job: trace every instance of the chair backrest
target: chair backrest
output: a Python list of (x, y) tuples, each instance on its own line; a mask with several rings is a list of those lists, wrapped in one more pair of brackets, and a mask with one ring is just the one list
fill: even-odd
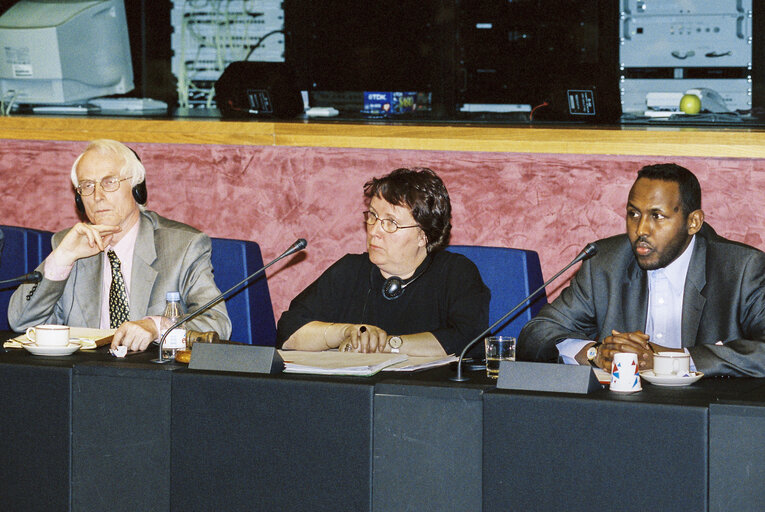
[[(530, 294), (544, 283), (538, 255), (535, 251), (500, 247), (462, 246), (452, 244), (446, 250), (464, 255), (476, 264), (484, 282), (491, 291), (489, 326), (497, 321)], [(527, 306), (522, 308), (502, 324), (493, 330), (492, 334), (518, 337), (521, 329), (529, 320), (533, 318), (547, 301), (544, 289), (538, 294), (537, 298), (527, 302)]]
[[(52, 232), (12, 226), (0, 226), (4, 236), (4, 242), (0, 256), (0, 281), (14, 278), (33, 271), (51, 251)], [(13, 292), (19, 284), (12, 285), (0, 285), (0, 330), (10, 330), (7, 315), (8, 303)]]
[[(276, 339), (276, 328), (271, 300), (265, 273), (258, 276), (247, 285), (226, 299), (226, 305), (232, 325), (231, 340), (247, 344), (265, 346), (274, 346)], [(222, 292), (226, 290), (263, 266), (259, 245), (254, 242), (230, 239), (212, 238), (212, 261), (215, 282)]]

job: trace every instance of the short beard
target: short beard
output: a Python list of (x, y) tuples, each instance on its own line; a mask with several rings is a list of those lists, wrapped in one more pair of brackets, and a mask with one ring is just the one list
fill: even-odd
[(640, 268), (644, 270), (655, 270), (666, 267), (673, 262), (676, 258), (680, 256), (685, 249), (690, 236), (685, 233), (681, 232), (673, 238), (671, 242), (659, 256), (659, 260), (654, 263), (643, 263), (638, 256), (635, 246), (641, 238), (638, 238), (632, 246), (633, 253)]

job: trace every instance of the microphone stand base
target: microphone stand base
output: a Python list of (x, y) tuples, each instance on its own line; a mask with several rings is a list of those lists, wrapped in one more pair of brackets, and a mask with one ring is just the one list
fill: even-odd
[(465, 382), (471, 380), (467, 377), (463, 376), (453, 376), (448, 378), (450, 379), (448, 380), (455, 382)]
[(173, 361), (173, 359), (169, 358), (165, 358), (161, 359), (154, 359), (150, 360), (150, 362), (159, 364), (163, 364), (168, 363)]

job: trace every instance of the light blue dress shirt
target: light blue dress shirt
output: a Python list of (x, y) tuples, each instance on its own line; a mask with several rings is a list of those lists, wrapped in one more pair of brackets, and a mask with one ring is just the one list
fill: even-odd
[[(684, 289), (687, 273), (695, 244), (695, 234), (684, 252), (667, 266), (659, 269), (648, 271), (648, 283), (649, 293), (647, 318), (644, 332), (649, 335), (651, 342), (670, 348), (681, 348), (682, 344), (681, 332)], [(574, 357), (588, 344), (593, 340), (565, 339), (556, 345), (563, 362), (567, 364), (578, 364)]]

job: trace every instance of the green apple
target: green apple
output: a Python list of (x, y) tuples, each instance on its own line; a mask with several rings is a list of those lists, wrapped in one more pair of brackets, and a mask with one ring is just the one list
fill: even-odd
[(681, 98), (679, 107), (681, 111), (687, 114), (691, 115), (695, 115), (699, 113), (701, 109), (701, 100), (697, 95), (693, 94), (686, 94)]

